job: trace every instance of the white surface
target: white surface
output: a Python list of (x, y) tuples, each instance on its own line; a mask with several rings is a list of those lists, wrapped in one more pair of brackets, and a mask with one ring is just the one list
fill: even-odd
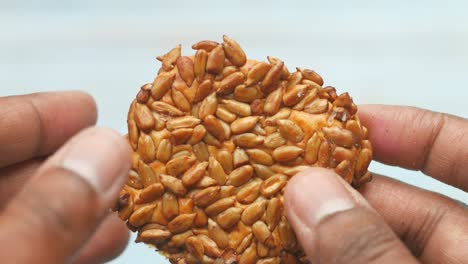
[[(153, 57), (164, 53), (178, 43), (183, 44), (183, 53), (192, 54), (190, 44), (202, 39), (220, 40), (223, 34), (228, 34), (243, 46), (249, 57), (264, 59), (268, 54), (282, 58), (292, 70), (294, 66), (310, 67), (321, 73), (327, 83), (336, 86), (339, 91), (349, 91), (356, 103), (375, 103), (411, 105), (468, 117), (468, 109), (465, 105), (468, 95), (468, 1), (458, 1), (368, 1), (268, 1), (131, 1), (92, 0), (82, 1), (12, 1), (0, 0), (0, 96), (52, 90), (78, 89), (87, 91), (95, 97), (99, 107), (99, 125), (106, 126), (125, 132), (126, 112), (140, 85), (153, 79), (159, 66)], [(467, 194), (428, 178), (419, 173), (381, 165), (373, 162), (370, 169), (450, 196), (468, 203)], [(112, 263), (165, 263), (163, 259), (144, 246), (131, 243), (124, 254)]]

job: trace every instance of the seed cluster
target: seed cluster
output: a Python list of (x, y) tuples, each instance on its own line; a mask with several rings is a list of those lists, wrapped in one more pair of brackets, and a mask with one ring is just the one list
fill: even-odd
[(357, 187), (372, 178), (367, 169), (372, 157), (372, 147), (368, 140), (367, 129), (361, 125), (356, 113), (357, 107), (347, 93), (337, 95), (335, 88), (323, 85), (323, 78), (313, 70), (298, 68), (292, 74), (280, 59), (269, 57), (267, 62), (249, 61), (237, 42), (224, 35), (223, 43), (202, 40), (191, 47), (197, 52), (193, 57), (181, 56), (180, 44), (159, 59), (163, 64), (153, 83), (143, 85), (131, 105), (128, 116), (128, 139), (134, 151), (132, 166), (127, 184), (122, 190), (116, 208), (121, 219), (125, 220), (131, 230), (138, 231), (137, 241), (153, 245), (173, 263), (308, 263), (283, 212), (283, 190), (289, 178), (310, 166), (332, 168), (348, 182)]

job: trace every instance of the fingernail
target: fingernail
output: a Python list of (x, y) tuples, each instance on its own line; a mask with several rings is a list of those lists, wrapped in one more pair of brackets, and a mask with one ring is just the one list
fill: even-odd
[(116, 184), (123, 184), (129, 169), (129, 160), (128, 148), (122, 137), (115, 132), (109, 129), (99, 128), (90, 128), (80, 133), (70, 140), (64, 148), (62, 153), (58, 155), (60, 160), (59, 162), (62, 167), (72, 171), (79, 175), (91, 184), (98, 192), (104, 192)]
[(286, 201), (289, 208), (296, 217), (304, 224), (311, 227), (317, 224), (324, 218), (332, 214), (350, 209), (354, 207), (355, 203), (349, 192), (345, 188), (343, 184), (335, 173), (330, 170), (319, 168), (312, 168), (295, 175), (288, 184), (286, 192)]

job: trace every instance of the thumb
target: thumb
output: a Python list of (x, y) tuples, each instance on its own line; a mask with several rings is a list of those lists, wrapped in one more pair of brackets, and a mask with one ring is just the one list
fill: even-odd
[(63, 146), (60, 150), (47, 160), (33, 177), (29, 181), (18, 195), (12, 199), (0, 216), (0, 260), (8, 260), (12, 263), (66, 263), (71, 261), (74, 255), (92, 235), (95, 229), (107, 214), (121, 187), (124, 183), (130, 166), (130, 158), (129, 147), (123, 138), (116, 133), (108, 129), (90, 128), (78, 134)]
[(331, 170), (317, 168), (313, 168), (302, 172), (293, 177), (288, 184), (285, 195), (285, 207), (287, 216), (309, 260), (313, 263), (417, 263), (417, 261), (384, 221), (360, 195)]

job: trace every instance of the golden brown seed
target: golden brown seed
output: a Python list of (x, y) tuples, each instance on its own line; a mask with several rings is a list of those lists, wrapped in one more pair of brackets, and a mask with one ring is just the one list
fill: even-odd
[(162, 61), (162, 69), (166, 71), (167, 71), (171, 70), (174, 64), (180, 56), (181, 54), (181, 46), (179, 43), (177, 46), (164, 55), (156, 58), (161, 61)]
[(194, 213), (196, 213), (196, 215), (194, 221), (194, 225), (197, 227), (202, 227), (206, 225), (207, 223), (208, 218), (204, 210), (198, 207), (194, 207)]
[(281, 108), (279, 111), (272, 116), (265, 119), (265, 124), (268, 126), (275, 126), (277, 121), (283, 119), (287, 119), (290, 117), (291, 113), (291, 109), (287, 108)]
[(259, 88), (257, 85), (253, 86), (247, 86), (243, 84), (235, 87), (234, 92), (234, 99), (238, 100), (239, 101), (249, 103), (257, 99), (261, 98), (261, 91), (260, 93)]
[(260, 188), (260, 192), (264, 197), (269, 198), (273, 196), (279, 192), (285, 186), (287, 181), (287, 177), (281, 174), (277, 174), (270, 177), (263, 182)]
[(316, 162), (317, 161), (318, 153), (320, 145), (320, 139), (318, 133), (315, 132), (310, 138), (307, 142), (305, 149), (305, 159), (307, 163), (312, 164)]
[(264, 104), (263, 100), (257, 99), (254, 99), (250, 105), (251, 110), (253, 115), (261, 115), (263, 114)]
[(233, 160), (234, 168), (236, 168), (243, 165), (248, 164), (249, 160), (249, 158), (244, 150), (240, 148), (236, 148), (233, 153)]
[(254, 168), (255, 172), (258, 177), (264, 180), (270, 177), (275, 174), (273, 170), (272, 170), (267, 166), (259, 164), (254, 164), (252, 165)]
[(220, 213), (216, 218), (217, 223), (223, 228), (228, 229), (232, 227), (240, 221), (242, 209), (240, 208), (232, 207)]
[(351, 165), (351, 162), (348, 160), (343, 160), (336, 166), (335, 171), (335, 172), (343, 178), (346, 182), (351, 183), (353, 176), (352, 172), (353, 172)]
[(194, 127), (193, 132), (190, 138), (188, 139), (187, 144), (189, 144), (194, 145), (198, 143), (204, 138), (206, 134), (206, 130), (204, 126), (202, 125), (198, 125)]
[(223, 45), (226, 56), (227, 59), (231, 61), (234, 65), (239, 67), (243, 66), (246, 62), (247, 61), (246, 56), (244, 52), (238, 43), (225, 35), (223, 37), (224, 42)]
[(218, 183), (219, 185), (223, 185), (225, 184), (227, 180), (227, 176), (223, 168), (219, 162), (213, 157), (209, 157), (208, 173), (211, 178), (215, 179)]
[(194, 79), (195, 78), (194, 73), (194, 64), (190, 58), (186, 56), (182, 56), (178, 58), (176, 62), (176, 66), (178, 70), (181, 77), (188, 86), (191, 86)]
[(135, 122), (133, 119), (129, 119), (127, 124), (128, 124), (129, 137), (129, 141), (131, 146), (133, 150), (136, 150), (138, 145), (139, 133), (140, 133), (136, 124), (136, 120)]
[(136, 204), (139, 204), (151, 202), (162, 196), (164, 192), (164, 186), (160, 183), (155, 183), (143, 189), (139, 194), (136, 200), (135, 201)]
[(206, 116), (215, 114), (216, 110), (218, 106), (216, 95), (216, 93), (212, 93), (203, 100), (200, 106), (200, 108), (198, 114), (198, 115), (200, 119), (204, 119)]
[(278, 229), (281, 243), (284, 248), (289, 249), (294, 247), (296, 243), (296, 239), (292, 229), (287, 220), (283, 215), (282, 218), (278, 226)]
[(247, 75), (247, 79), (245, 84), (248, 86), (256, 83), (262, 80), (270, 69), (271, 69), (271, 65), (265, 62), (260, 62), (253, 66), (249, 71)]
[(171, 116), (181, 116), (185, 114), (180, 110), (172, 105), (169, 104), (161, 101), (155, 101), (150, 106), (152, 110), (158, 113)]
[(271, 237), (271, 233), (269, 229), (266, 224), (262, 221), (256, 221), (252, 226), (252, 231), (256, 239), (262, 243), (264, 243)]
[(355, 152), (349, 149), (337, 146), (337, 147), (334, 148), (332, 155), (335, 161), (339, 163), (340, 162), (344, 160), (352, 160), (354, 155), (355, 155)]
[(282, 146), (275, 149), (272, 154), (273, 157), (276, 161), (283, 162), (292, 160), (296, 158), (304, 152), (304, 150), (298, 147), (294, 146)]
[(251, 245), (244, 251), (240, 257), (239, 262), (239, 264), (251, 264), (256, 263), (257, 259), (256, 247), (256, 243), (251, 243)]
[(178, 204), (176, 196), (173, 194), (167, 192), (163, 194), (162, 201), (162, 213), (165, 218), (169, 220), (173, 218), (179, 214)]
[(305, 96), (307, 91), (309, 88), (309, 86), (304, 84), (297, 84), (299, 85), (295, 85), (286, 91), (283, 97), (283, 101), (286, 106), (291, 106), (295, 105)]
[(159, 178), (157, 174), (156, 176), (151, 167), (150, 167), (140, 160), (138, 163), (138, 174), (140, 175), (142, 183), (144, 187), (150, 186), (151, 184), (159, 182)]
[(279, 80), (280, 80), (284, 64), (285, 63), (279, 60), (274, 64), (273, 64), (271, 68), (267, 73), (261, 83), (261, 88), (264, 93), (268, 93), (272, 91), (275, 87)]
[(126, 183), (129, 186), (135, 189), (143, 189), (144, 187), (141, 181), (140, 177), (137, 172), (132, 169), (131, 169), (128, 174), (128, 179)]
[(211, 80), (207, 79), (208, 80), (205, 80), (201, 83), (197, 87), (195, 95), (193, 99), (193, 103), (197, 103), (201, 101), (207, 97), (212, 91), (213, 83)]
[(227, 173), (230, 174), (233, 168), (233, 159), (232, 154), (225, 150), (220, 150), (217, 155), (216, 158), (222, 166), (226, 174)]
[(204, 255), (204, 247), (202, 242), (199, 238), (195, 236), (190, 236), (192, 237), (188, 237), (185, 241), (185, 245), (188, 251), (193, 255), (199, 260), (202, 260)]
[(135, 120), (136, 124), (141, 130), (149, 132), (155, 125), (155, 121), (150, 109), (145, 105), (140, 104), (136, 103), (138, 104), (135, 104)]
[(250, 105), (240, 102), (234, 100), (224, 99), (223, 98), (222, 102), (226, 108), (228, 110), (233, 113), (243, 117), (248, 116), (249, 116), (252, 114), (251, 110)]
[(264, 108), (264, 113), (271, 116), (272, 115), (276, 114), (279, 110), (281, 106), (282, 99), (283, 93), (283, 89), (280, 87), (272, 92), (268, 95), (265, 101)]
[(189, 230), (183, 233), (174, 235), (172, 237), (168, 243), (169, 248), (170, 247), (176, 247), (174, 248), (182, 247), (184, 244), (185, 246), (185, 242), (189, 237), (193, 236), (193, 232)]
[(172, 150), (172, 145), (168, 139), (164, 139), (160, 142), (156, 155), (157, 159), (162, 162), (167, 162), (171, 156)]
[(191, 109), (191, 105), (187, 98), (186, 98), (182, 92), (176, 89), (171, 89), (172, 100), (173, 100), (177, 108), (185, 112), (189, 112)]
[(261, 181), (257, 180), (253, 180), (243, 186), (241, 186), (237, 193), (236, 198), (238, 202), (246, 204), (249, 204), (256, 200), (259, 195), (260, 185), (261, 185)]
[(264, 151), (259, 149), (249, 149), (245, 151), (248, 153), (248, 154), (252, 162), (259, 163), (265, 165), (271, 166), (273, 163), (274, 162), (272, 157), (271, 156), (271, 155)]
[(202, 49), (198, 50), (197, 51), (194, 58), (194, 74), (198, 81), (198, 82), (202, 82), (203, 78), (205, 74), (206, 69), (206, 65), (208, 56), (208, 52)]
[(166, 124), (167, 129), (171, 131), (176, 129), (183, 128), (193, 128), (197, 125), (200, 124), (201, 120), (192, 116), (184, 116), (182, 117), (178, 117), (168, 120)]
[(301, 111), (304, 110), (305, 106), (310, 104), (311, 102), (317, 98), (318, 94), (318, 88), (314, 87), (313, 88), (309, 90), (306, 94), (293, 108), (295, 110)]
[(204, 142), (200, 142), (200, 143), (194, 145), (193, 148), (193, 152), (199, 161), (207, 161), (209, 157), (209, 154), (208, 149), (205, 143)]
[(211, 115), (208, 115), (204, 118), (203, 123), (208, 132), (210, 132), (217, 140), (222, 141), (225, 139), (225, 135), (224, 130), (220, 122), (217, 118), (210, 114)]
[(218, 88), (217, 87), (217, 92), (220, 94), (225, 95), (229, 94), (233, 92), (235, 87), (243, 83), (245, 78), (242, 72), (234, 72), (229, 75), (222, 80)]
[(151, 83), (147, 83), (147, 84), (142, 85), (136, 97), (137, 102), (141, 104), (146, 104), (146, 103), (149, 99), (151, 95), (151, 91), (152, 85)]
[(131, 225), (135, 227), (139, 227), (147, 223), (147, 222), (150, 218), (154, 210), (155, 206), (155, 204), (150, 204), (143, 206), (138, 209), (132, 213), (128, 220)]
[(175, 79), (175, 75), (176, 76), (174, 72), (168, 72), (166, 73), (162, 73), (157, 76), (154, 81), (152, 85), (151, 93), (152, 97), (154, 100), (158, 100), (162, 98), (170, 88)]
[(204, 40), (202, 41), (201, 41), (192, 45), (192, 49), (199, 50), (201, 49), (206, 51), (209, 52), (213, 50), (215, 48), (219, 46), (219, 43), (214, 41)]
[(267, 136), (264, 141), (264, 145), (269, 148), (274, 149), (286, 144), (286, 139), (284, 139), (278, 131)]
[(213, 186), (218, 185), (218, 182), (210, 177), (209, 176), (205, 176), (193, 186), (195, 186), (195, 188), (202, 189)]
[(331, 149), (330, 143), (327, 141), (323, 141), (320, 146), (318, 153), (318, 162), (321, 167), (328, 167), (331, 155), (331, 152), (330, 147)]
[(183, 214), (179, 215), (169, 222), (167, 226), (170, 232), (174, 234), (181, 233), (191, 228), (196, 214), (192, 213), (193, 214)]
[(164, 186), (165, 187), (173, 193), (179, 196), (184, 196), (187, 191), (183, 184), (181, 180), (176, 178), (169, 175), (161, 174), (160, 177), (161, 181)]
[(316, 83), (321, 86), (322, 86), (324, 82), (321, 76), (317, 73), (315, 71), (301, 68), (298, 67), (297, 70), (301, 72), (304, 78), (312, 81)]
[(245, 183), (252, 178), (253, 174), (253, 170), (252, 166), (248, 165), (244, 165), (244, 166), (238, 168), (232, 171), (229, 175), (227, 183), (228, 185), (239, 186)]
[(237, 134), (243, 133), (248, 131), (252, 130), (257, 123), (259, 118), (258, 116), (250, 116), (248, 117), (240, 118), (231, 123), (231, 129), (232, 133)]
[(334, 143), (339, 146), (350, 148), (353, 144), (353, 137), (352, 133), (348, 130), (337, 127), (323, 127), (322, 130), (327, 138), (331, 140)]
[(150, 229), (142, 232), (138, 235), (137, 240), (139, 242), (149, 243), (154, 244), (160, 244), (166, 241), (170, 238), (172, 234), (168, 231), (167, 230), (155, 229)]
[(153, 161), (155, 158), (156, 153), (155, 152), (155, 147), (152, 138), (148, 135), (144, 133), (141, 133), (138, 142), (138, 152), (140, 153), (140, 157), (143, 161), (148, 163)]
[(372, 150), (368, 149), (369, 148), (364, 148), (360, 152), (357, 160), (355, 169), (355, 173), (357, 176), (361, 176), (365, 174), (370, 163), (372, 159)]
[(224, 122), (231, 123), (238, 118), (237, 117), (237, 116), (223, 107), (221, 106), (217, 108), (216, 112), (216, 116), (220, 119), (224, 121)]
[(231, 197), (224, 198), (219, 200), (205, 208), (205, 210), (206, 214), (212, 217), (227, 209), (233, 205), (236, 199), (235, 196), (231, 196)]
[(205, 254), (211, 257), (219, 257), (221, 254), (221, 252), (216, 243), (206, 235), (200, 235), (196, 236), (202, 241), (205, 251)]
[(280, 199), (276, 197), (275, 197), (271, 199), (268, 203), (265, 215), (265, 221), (271, 232), (275, 229), (279, 222), (281, 218), (283, 207), (282, 203)]
[(242, 222), (246, 224), (247, 225), (251, 225), (261, 218), (265, 212), (267, 202), (264, 200), (262, 201), (253, 203), (246, 208), (243, 212), (241, 218)]
[(191, 128), (179, 128), (181, 129), (177, 129), (171, 132), (171, 142), (175, 145), (183, 144), (187, 142), (191, 137), (193, 133), (193, 129)]
[(208, 219), (208, 233), (210, 238), (216, 243), (219, 248), (223, 249), (227, 247), (229, 243), (229, 238), (226, 232), (214, 221), (210, 219)]
[(279, 120), (275, 123), (277, 123), (279, 130), (281, 134), (284, 138), (294, 142), (296, 143), (301, 141), (304, 137), (304, 133), (299, 126), (294, 123), (293, 121), (289, 120)]
[(240, 134), (233, 137), (233, 141), (237, 146), (247, 148), (252, 148), (257, 146), (263, 143), (264, 139), (264, 138), (255, 134), (251, 133), (243, 133), (245, 134)]
[(207, 161), (203, 162), (202, 162), (195, 165), (184, 173), (182, 177), (182, 182), (184, 186), (188, 187), (193, 185), (200, 181), (203, 177), (205, 173), (205, 169), (206, 169), (208, 165)]
[(172, 159), (166, 164), (166, 169), (169, 174), (176, 177), (183, 173), (187, 170), (193, 165), (196, 160), (196, 159), (193, 155), (191, 156), (183, 156)]
[(221, 45), (219, 45), (213, 49), (209, 54), (207, 59), (206, 70), (209, 73), (216, 74), (221, 73), (222, 70), (224, 65), (225, 55), (223, 48)]
[(193, 199), (196, 206), (203, 207), (203, 208), (213, 203), (220, 198), (220, 187), (218, 186), (212, 186), (214, 187), (209, 187), (200, 191), (194, 195)]
[(309, 104), (305, 106), (304, 111), (308, 113), (315, 114), (320, 114), (326, 112), (328, 108), (328, 101), (325, 99), (316, 99)]
[[(262, 259), (257, 261), (257, 264), (278, 264), (282, 263), (280, 258), (278, 257), (270, 257), (272, 258), (268, 258)], [(284, 263), (286, 264), (290, 264), (292, 263), (286, 262)]]

